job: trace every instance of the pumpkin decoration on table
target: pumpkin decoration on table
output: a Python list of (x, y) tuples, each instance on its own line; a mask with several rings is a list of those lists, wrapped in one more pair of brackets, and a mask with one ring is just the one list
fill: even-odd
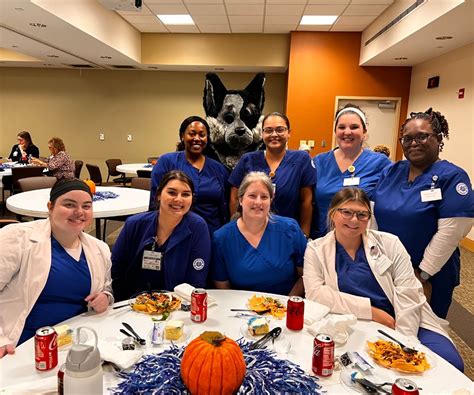
[(236, 392), (242, 384), (246, 371), (246, 366), (241, 349), (237, 343), (218, 332), (210, 331), (206, 331), (190, 343), (185, 349), (181, 363), (181, 376), (184, 383), (190, 392), (197, 395), (232, 394)]
[(84, 182), (88, 185), (90, 189), (92, 194), (94, 195), (96, 192), (96, 187), (95, 183), (91, 180), (90, 179), (86, 179)]

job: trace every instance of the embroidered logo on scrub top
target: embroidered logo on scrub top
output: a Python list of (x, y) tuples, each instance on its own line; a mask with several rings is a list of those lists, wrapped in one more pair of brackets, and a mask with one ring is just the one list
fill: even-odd
[(467, 186), (466, 184), (461, 182), (456, 185), (456, 190), (458, 194), (463, 196), (467, 195), (469, 191)]
[(204, 268), (205, 264), (204, 260), (202, 258), (198, 258), (194, 260), (192, 265), (195, 270), (202, 270)]

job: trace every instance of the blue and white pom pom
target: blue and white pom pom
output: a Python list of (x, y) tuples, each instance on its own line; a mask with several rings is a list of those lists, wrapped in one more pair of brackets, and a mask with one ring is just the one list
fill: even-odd
[(107, 191), (99, 191), (101, 192), (96, 192), (93, 197), (93, 201), (99, 201), (104, 200), (117, 198), (119, 195), (113, 192)]

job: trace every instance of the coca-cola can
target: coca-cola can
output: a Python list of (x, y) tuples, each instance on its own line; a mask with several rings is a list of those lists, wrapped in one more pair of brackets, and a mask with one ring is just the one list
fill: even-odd
[(286, 325), (288, 329), (293, 330), (299, 330), (303, 329), (304, 319), (304, 301), (302, 297), (296, 296), (291, 296), (288, 300), (287, 304), (287, 308)]
[(333, 374), (334, 366), (334, 342), (330, 335), (323, 334), (319, 334), (315, 337), (314, 342), (313, 352), (312, 369), (313, 373), (319, 376), (324, 377), (328, 377)]
[(391, 394), (396, 395), (419, 395), (419, 392), (418, 387), (415, 382), (405, 378), (399, 378), (397, 379), (396, 379), (392, 386), (392, 389)]
[(58, 357), (57, 334), (53, 327), (48, 326), (37, 329), (35, 336), (35, 363), (36, 369), (42, 371), (46, 371), (52, 369), (57, 366), (58, 362)]
[(207, 317), (207, 293), (205, 289), (197, 288), (193, 290), (191, 297), (191, 320), (195, 322), (202, 322), (206, 321)]

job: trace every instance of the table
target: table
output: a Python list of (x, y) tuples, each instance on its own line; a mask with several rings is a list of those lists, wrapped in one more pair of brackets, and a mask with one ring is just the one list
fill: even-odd
[[(180, 319), (191, 332), (190, 341), (206, 330), (214, 330), (225, 332), (226, 336), (235, 339), (242, 337), (240, 327), (246, 323), (244, 319), (234, 317), (229, 308), (244, 308), (248, 299), (254, 292), (227, 290), (209, 290), (208, 294), (217, 300), (218, 305), (209, 307), (207, 320), (203, 323), (193, 323), (190, 319), (190, 313), (179, 311), (172, 313), (172, 319)], [(88, 326), (94, 329), (101, 340), (120, 341), (124, 337), (119, 331), (121, 322), (129, 322), (142, 337), (148, 338), (144, 353), (158, 352), (169, 346), (151, 346), (149, 340), (152, 324), (151, 317), (125, 308), (114, 310), (110, 309), (101, 315), (86, 313), (66, 321), (73, 329), (79, 326)], [(454, 390), (462, 388), (473, 390), (471, 380), (441, 358), (437, 357), (436, 366), (422, 375), (401, 375), (378, 366), (374, 369), (382, 370), (384, 375), (393, 381), (397, 377), (403, 376), (413, 379), (423, 390), (422, 394), (451, 394)], [(58, 367), (48, 372), (37, 372), (34, 366), (34, 341), (31, 339), (18, 347), (15, 356), (7, 356), (0, 360), (0, 385), (5, 387), (19, 383), (19, 378), (23, 383), (36, 382), (42, 379), (54, 386)], [(289, 341), (292, 347), (286, 355), (277, 355), (299, 364), (307, 373), (311, 371), (313, 337), (304, 329), (298, 332), (289, 331), (285, 325), (285, 320), (277, 321), (283, 329), (281, 341)], [(375, 337), (379, 328), (386, 328), (377, 323), (368, 321), (358, 321), (353, 328), (348, 341), (344, 346), (336, 348), (336, 356), (346, 351), (364, 350), (366, 339)], [(341, 394), (356, 393), (341, 384), (339, 371), (335, 371), (332, 377), (319, 380), (328, 393)], [(108, 372), (104, 377), (104, 390), (117, 380)], [(67, 351), (59, 351), (59, 366), (65, 361)], [(281, 300), (286, 300), (285, 296), (275, 296)]]
[[(137, 214), (143, 212), (148, 211), (149, 199), (149, 191), (134, 188), (116, 187), (104, 187), (98, 186), (95, 191), (100, 192), (106, 191), (113, 192), (120, 196), (116, 198), (97, 201), (93, 202), (93, 216), (96, 220), (96, 237), (101, 238), (101, 232), (100, 219)], [(46, 218), (48, 215), (47, 203), (49, 200), (50, 188), (19, 193), (11, 196), (7, 199), (6, 204), (8, 210), (17, 214), (37, 218)]]
[(124, 164), (116, 166), (116, 170), (122, 173), (131, 174), (137, 176), (137, 170), (142, 170), (151, 172), (153, 170), (153, 166), (147, 163), (134, 163), (132, 164)]

